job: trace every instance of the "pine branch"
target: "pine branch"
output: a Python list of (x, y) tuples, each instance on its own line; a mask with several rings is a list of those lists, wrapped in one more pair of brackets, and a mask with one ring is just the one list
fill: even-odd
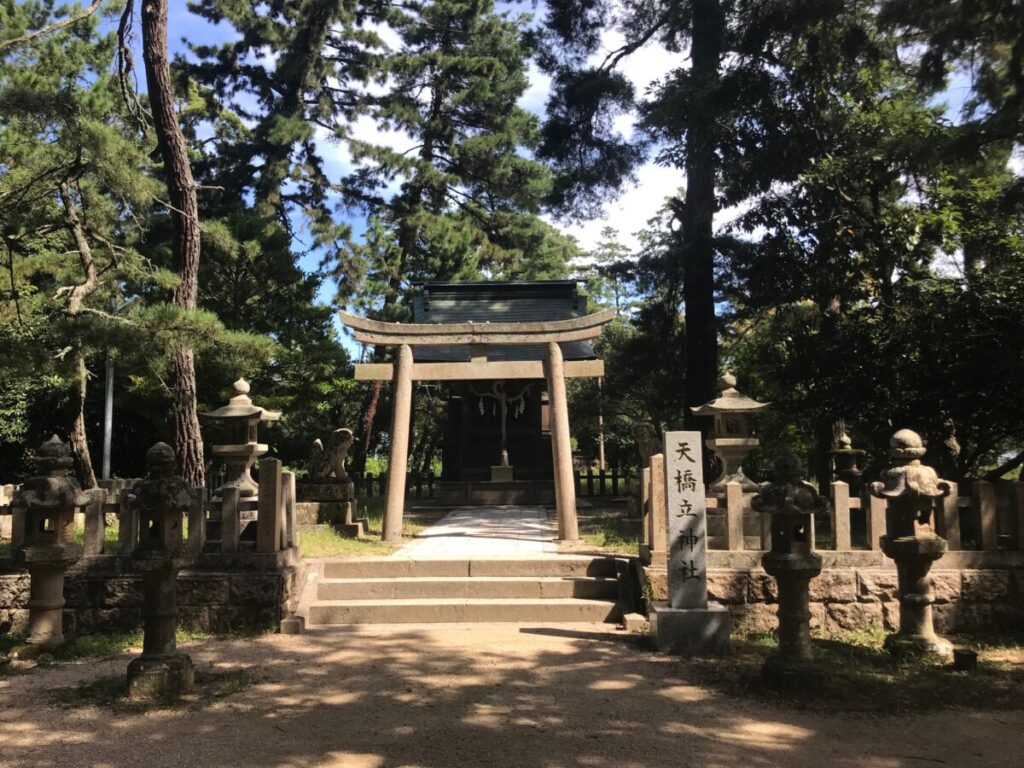
[(21, 36), (0, 41), (0, 51), (15, 46), (31, 42), (40, 37), (57, 31), (87, 18), (95, 13), (101, 5), (101, 0), (93, 0), (92, 4), (78, 14), (54, 23), (35, 31)]

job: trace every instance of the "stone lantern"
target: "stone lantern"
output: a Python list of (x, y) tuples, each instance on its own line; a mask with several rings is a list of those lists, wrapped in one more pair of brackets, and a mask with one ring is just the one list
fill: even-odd
[(947, 657), (952, 656), (952, 645), (934, 632), (932, 609), (934, 597), (929, 574), (932, 564), (946, 552), (948, 543), (934, 532), (935, 507), (951, 492), (950, 484), (939, 479), (935, 470), (919, 461), (927, 453), (920, 435), (908, 429), (901, 429), (890, 440), (889, 455), (893, 465), (882, 474), (882, 482), (871, 483), (871, 494), (886, 501), (886, 534), (879, 540), (884, 554), (894, 560), (897, 567), (900, 608), (900, 630), (886, 639), (886, 645), (892, 652), (911, 651), (924, 651)]
[(758, 491), (759, 485), (745, 476), (742, 469), (742, 463), (749, 453), (760, 444), (758, 439), (752, 437), (746, 415), (766, 409), (770, 403), (760, 403), (739, 393), (735, 387), (737, 378), (727, 372), (719, 381), (721, 390), (719, 397), (691, 410), (696, 416), (714, 416), (714, 437), (706, 439), (705, 444), (722, 462), (722, 472), (707, 488), (713, 492), (724, 492), (728, 483), (737, 481), (745, 491)]
[(29, 630), (28, 644), (41, 650), (55, 649), (64, 642), (62, 631), (64, 577), (67, 568), (81, 558), (84, 548), (72, 542), (75, 510), (88, 502), (72, 472), (73, 460), (69, 446), (54, 435), (40, 447), (37, 464), (40, 476), (27, 480), (11, 505), (25, 510), (25, 543), (16, 554), (16, 559), (26, 567), (30, 575)]
[(793, 451), (785, 451), (774, 463), (775, 480), (764, 485), (751, 502), (752, 508), (761, 513), (770, 515), (771, 549), (762, 556), (762, 566), (778, 583), (779, 653), (766, 660), (763, 672), (766, 679), (778, 685), (820, 686), (822, 676), (810, 666), (812, 651), (810, 635), (809, 581), (821, 573), (822, 558), (813, 551), (813, 518), (815, 513), (826, 510), (828, 503), (804, 478), (800, 460)]
[(848, 484), (850, 496), (860, 496), (863, 489), (862, 473), (859, 465), (866, 452), (852, 447), (852, 442), (843, 428), (834, 443), (834, 447), (827, 453), (832, 460), (833, 478)]
[(251, 469), (256, 460), (268, 452), (268, 445), (258, 443), (257, 428), (261, 421), (276, 421), (281, 417), (280, 412), (274, 412), (255, 405), (249, 397), (250, 385), (243, 377), (233, 383), (236, 394), (227, 404), (211, 412), (201, 414), (202, 419), (219, 427), (226, 433), (226, 442), (212, 445), (212, 454), (224, 460), (227, 470), (226, 482), (213, 492), (215, 498), (220, 497), (222, 489), (230, 487), (238, 488), (240, 498), (252, 498), (258, 496), (258, 486), (251, 476)]
[(182, 565), (183, 538), (182, 533), (182, 520), (192, 504), (192, 496), (186, 481), (174, 475), (175, 453), (169, 445), (161, 442), (150, 448), (146, 455), (147, 477), (139, 482), (129, 495), (129, 502), (138, 520), (138, 539), (131, 555), (133, 567), (142, 574), (144, 587), (144, 635), (142, 655), (130, 661), (127, 675), (130, 698), (175, 697), (192, 689), (194, 682), (194, 670), (190, 657), (176, 650), (177, 606), (177, 575)]

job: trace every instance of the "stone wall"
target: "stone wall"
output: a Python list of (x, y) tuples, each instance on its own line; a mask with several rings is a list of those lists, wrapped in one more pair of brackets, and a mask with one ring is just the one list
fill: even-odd
[[(935, 594), (934, 617), (936, 630), (942, 633), (968, 633), (986, 629), (1024, 629), (1024, 569), (968, 570), (933, 570), (931, 575)], [(812, 626), (830, 631), (854, 631), (875, 628), (893, 631), (899, 628), (896, 569), (882, 567), (856, 568), (826, 568), (810, 585)], [(733, 632), (769, 632), (776, 628), (777, 595), (775, 580), (759, 569), (731, 568), (710, 568), (708, 574), (708, 597), (729, 606), (733, 621)], [(644, 568), (654, 598), (665, 599), (665, 570)]]
[[(219, 555), (205, 555), (194, 559), (178, 576), (179, 627), (217, 634), (242, 631), (273, 631), (286, 614), (288, 601), (297, 587), (297, 559), (291, 550), (279, 553), (277, 558), (238, 555), (233, 558)], [(132, 631), (142, 627), (142, 585), (140, 576), (131, 572), (130, 558), (121, 556), (86, 557), (70, 569), (65, 580), (64, 632), (70, 635), (94, 632)], [(20, 631), (27, 625), (30, 578), (26, 572), (0, 573), (0, 633)]]

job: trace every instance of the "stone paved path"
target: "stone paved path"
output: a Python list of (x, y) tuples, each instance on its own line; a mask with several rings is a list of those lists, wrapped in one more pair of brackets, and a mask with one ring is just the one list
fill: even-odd
[(542, 507), (511, 506), (459, 507), (419, 535), (416, 539), (393, 555), (400, 558), (432, 558), (533, 557), (557, 554), (556, 531)]

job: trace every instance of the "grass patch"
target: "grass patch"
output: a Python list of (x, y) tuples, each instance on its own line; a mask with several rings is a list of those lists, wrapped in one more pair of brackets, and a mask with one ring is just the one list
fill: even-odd
[(195, 675), (195, 687), (193, 691), (176, 700), (138, 701), (129, 699), (127, 693), (127, 680), (124, 674), (102, 677), (73, 687), (53, 689), (53, 702), (63, 709), (74, 709), (86, 707), (98, 707), (125, 714), (139, 713), (154, 710), (175, 708), (200, 709), (222, 699), (242, 692), (258, 682), (249, 670), (236, 670), (225, 672), (197, 671)]
[(1024, 707), (1019, 692), (1024, 684), (1024, 639), (1020, 636), (994, 636), (980, 642), (974, 637), (962, 641), (979, 652), (979, 669), (973, 672), (954, 672), (949, 665), (930, 657), (896, 658), (882, 647), (886, 634), (880, 630), (819, 635), (813, 638), (815, 664), (824, 675), (824, 690), (820, 695), (776, 691), (762, 683), (761, 668), (765, 659), (778, 650), (775, 635), (750, 635), (731, 638), (732, 654), (725, 658), (688, 659), (680, 668), (680, 675), (729, 695), (756, 698), (824, 711), (846, 711), (894, 715), (959, 707), (982, 710)]
[(355, 539), (344, 536), (328, 526), (301, 531), (299, 538), (300, 551), (303, 558), (346, 557), (358, 557), (381, 556), (393, 553), (399, 547), (383, 542), (379, 538), (365, 539)]
[[(104, 552), (109, 553), (117, 552), (119, 530), (117, 525), (104, 527)], [(84, 528), (76, 527), (72, 538), (73, 542), (79, 545), (84, 545), (84, 538), (85, 532)]]
[[(127, 633), (95, 634), (80, 635), (69, 640), (64, 646), (51, 652), (41, 653), (33, 659), (37, 666), (45, 668), (64, 663), (107, 660), (129, 652), (141, 653), (143, 641), (143, 632), (138, 631)], [(0, 636), (0, 653), (16, 651), (24, 644), (24, 637)], [(176, 638), (178, 643), (208, 639), (211, 635), (184, 629), (177, 629)]]
[(628, 555), (635, 555), (639, 549), (638, 522), (629, 518), (626, 510), (597, 510), (580, 514), (579, 519), (581, 540), (589, 546), (603, 552)]
[(367, 532), (370, 538), (364, 539), (354, 539), (345, 536), (327, 526), (320, 527), (300, 532), (299, 539), (300, 553), (303, 558), (349, 558), (385, 556), (393, 553), (408, 540), (413, 538), (446, 513), (442, 512), (431, 512), (412, 514), (406, 512), (403, 519), (402, 544), (392, 544), (381, 541), (383, 526), (383, 498), (374, 497), (362, 503), (357, 512), (357, 517), (365, 517), (368, 521)]

